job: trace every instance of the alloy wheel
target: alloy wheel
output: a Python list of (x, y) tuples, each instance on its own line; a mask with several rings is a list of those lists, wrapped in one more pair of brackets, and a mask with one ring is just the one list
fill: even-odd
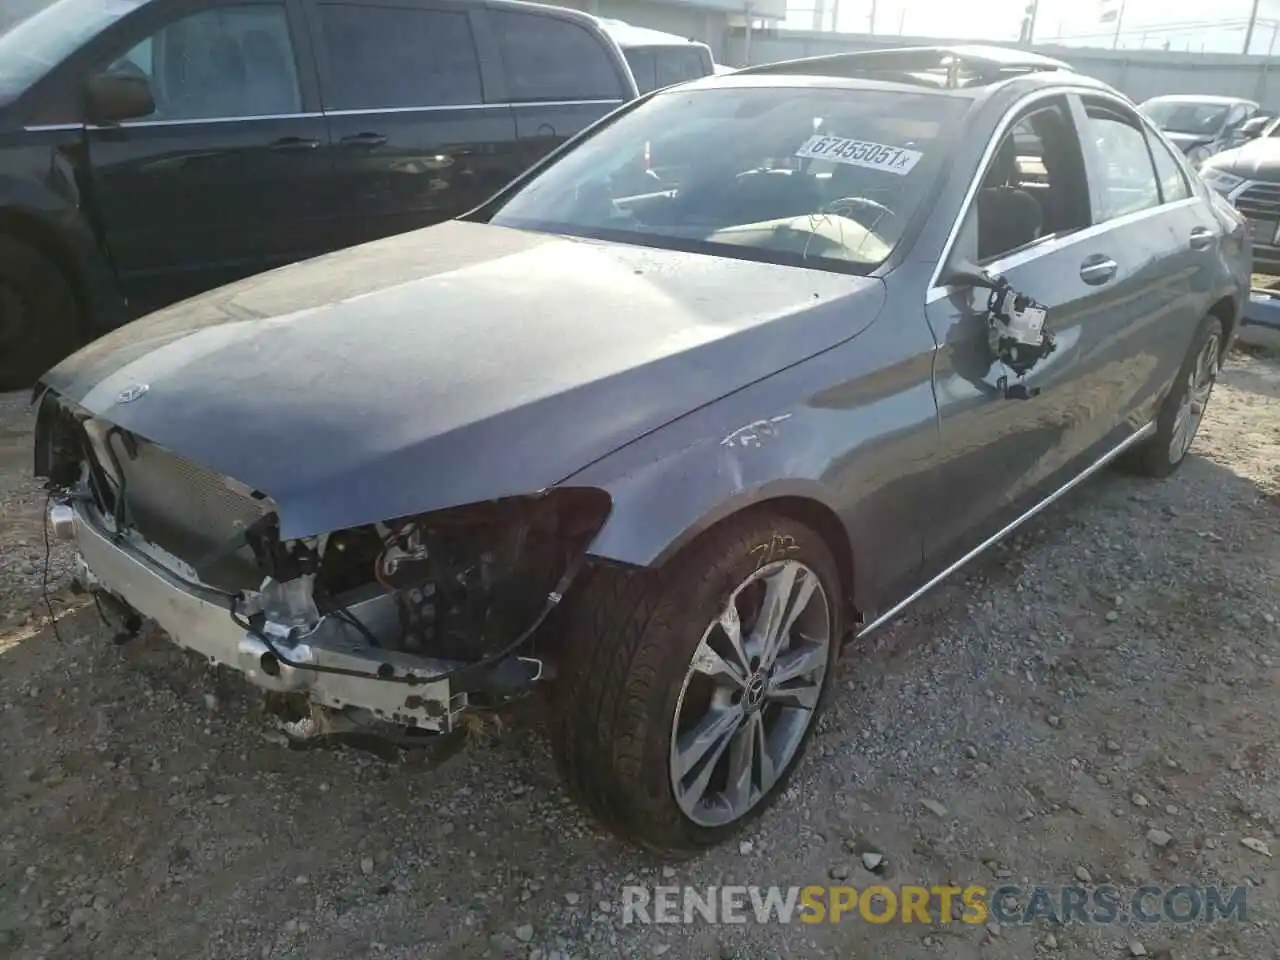
[(816, 713), (831, 655), (832, 609), (819, 575), (801, 561), (785, 560), (760, 566), (733, 591), (717, 618), (705, 630), (691, 660), (677, 702), (670, 744), (670, 773), (675, 799), (686, 816), (701, 827), (721, 827), (741, 818), (766, 797), (795, 758)]
[(1216, 333), (1207, 337), (1188, 376), (1186, 387), (1175, 418), (1168, 453), (1170, 463), (1177, 463), (1185, 456), (1194, 441), (1215, 382), (1217, 373), (1220, 339)]

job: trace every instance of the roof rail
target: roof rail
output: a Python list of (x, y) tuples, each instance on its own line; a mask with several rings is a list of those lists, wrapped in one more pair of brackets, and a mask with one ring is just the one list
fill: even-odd
[(881, 77), (898, 81), (950, 87), (986, 85), (1018, 75), (1037, 72), (1074, 69), (1066, 62), (1026, 51), (996, 46), (956, 45), (889, 48), (809, 57), (743, 68), (735, 72), (748, 75), (794, 74), (841, 77)]

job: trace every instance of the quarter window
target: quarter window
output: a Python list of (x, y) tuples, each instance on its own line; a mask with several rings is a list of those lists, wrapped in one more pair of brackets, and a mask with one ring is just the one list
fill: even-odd
[(620, 99), (623, 94), (620, 76), (603, 43), (579, 24), (553, 16), (492, 10), (489, 14), (498, 36), (506, 69), (510, 96), (516, 102), (560, 100)]
[(1104, 106), (1091, 104), (1086, 107), (1088, 117), (1086, 135), (1094, 142), (1101, 181), (1098, 192), (1100, 208), (1095, 213), (1095, 222), (1102, 222), (1158, 206), (1161, 201), (1156, 172), (1146, 138), (1141, 129), (1128, 119)]
[(151, 87), (157, 109), (147, 120), (191, 120), (286, 115), (302, 112), (297, 69), (284, 5), (256, 4), (205, 9), (169, 24), (141, 42), (112, 64), (108, 70), (146, 77)]
[(1156, 172), (1160, 183), (1162, 198), (1165, 203), (1186, 199), (1192, 196), (1190, 185), (1180, 164), (1163, 142), (1153, 135), (1148, 134), (1148, 138), (1154, 159)]
[(477, 104), (483, 102), (480, 65), (466, 12), (337, 4), (327, 4), (320, 6), (329, 77), (324, 89), (325, 108), (335, 110), (371, 110)]

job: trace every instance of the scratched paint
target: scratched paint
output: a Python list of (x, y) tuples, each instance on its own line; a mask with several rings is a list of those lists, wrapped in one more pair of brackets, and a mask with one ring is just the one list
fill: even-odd
[(721, 441), (721, 445), (728, 447), (745, 447), (758, 448), (767, 440), (777, 437), (779, 432), (776, 425), (791, 418), (792, 414), (788, 413), (768, 419), (758, 420), (739, 428), (728, 435)]

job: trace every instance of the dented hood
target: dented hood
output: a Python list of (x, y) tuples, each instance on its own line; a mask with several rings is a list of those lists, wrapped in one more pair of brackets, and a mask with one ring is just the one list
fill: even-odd
[(883, 302), (883, 285), (875, 279), (453, 222), (286, 267), (183, 302), (112, 332), (53, 368), (41, 382), (91, 413), (264, 492), (278, 504), (283, 536), (304, 536), (470, 502), (543, 490), (639, 436), (767, 375), (852, 337), (871, 322)]

